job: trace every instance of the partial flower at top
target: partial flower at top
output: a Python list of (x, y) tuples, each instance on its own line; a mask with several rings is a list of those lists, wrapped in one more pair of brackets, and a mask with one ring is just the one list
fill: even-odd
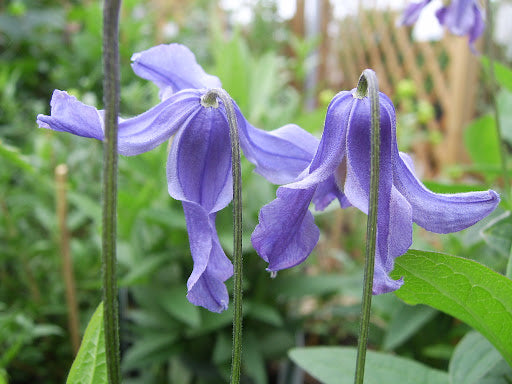
[[(485, 24), (482, 11), (477, 0), (452, 0), (449, 5), (446, 5), (437, 10), (436, 15), (441, 25), (445, 26), (453, 34), (460, 36), (468, 36), (471, 49), (475, 52), (474, 43), (483, 32), (485, 28)], [(404, 25), (410, 25), (415, 23), (424, 7), (429, 4), (432, 0), (423, 0), (418, 2), (414, 2), (408, 5), (403, 14), (400, 23)]]
[[(232, 198), (231, 152), (229, 129), (225, 107), (221, 101), (214, 103), (204, 101), (204, 96), (210, 88), (221, 87), (219, 79), (205, 73), (197, 63), (192, 52), (182, 45), (173, 44), (158, 46), (134, 55), (133, 68), (138, 75), (154, 82), (160, 87), (162, 102), (141, 115), (127, 119), (119, 119), (118, 150), (120, 154), (130, 156), (149, 151), (174, 136), (167, 162), (168, 193), (183, 204), (194, 267), (187, 283), (189, 301), (215, 312), (221, 312), (227, 308), (229, 300), (228, 293), (224, 283), (233, 273), (232, 265), (220, 245), (215, 225), (216, 213), (228, 205)], [(268, 132), (255, 128), (247, 122), (235, 104), (242, 148), (247, 158), (256, 165), (256, 171), (272, 182), (283, 183), (292, 181), (300, 174), (313, 158), (319, 141), (296, 125), (287, 125), (272, 132)], [(84, 104), (63, 91), (55, 90), (51, 102), (51, 115), (38, 115), (37, 120), (40, 127), (100, 140), (104, 139), (103, 111)]]
[[(314, 158), (307, 169), (295, 182), (278, 188), (276, 199), (261, 209), (259, 216), (259, 223), (252, 235), (253, 246), (261, 257), (269, 263), (268, 270), (273, 272), (294, 266), (304, 261), (314, 248), (319, 238), (319, 231), (308, 208), (312, 201), (318, 210), (322, 210), (336, 198), (343, 209), (351, 205), (368, 214), (370, 183), (370, 144), (371, 140), (370, 101), (368, 97), (361, 97), (353, 90), (340, 92), (331, 102), (327, 111), (323, 135)], [(377, 242), (373, 294), (380, 294), (396, 290), (403, 284), (402, 279), (394, 280), (389, 277), (394, 265), (394, 259), (405, 253), (412, 243), (412, 226), (413, 222), (432, 232), (448, 233), (462, 230), (472, 225), (492, 212), (499, 202), (498, 193), (491, 191), (450, 194), (437, 194), (428, 190), (415, 175), (411, 158), (407, 154), (398, 152), (396, 137), (395, 109), (388, 97), (380, 92), (380, 170), (377, 221)]]

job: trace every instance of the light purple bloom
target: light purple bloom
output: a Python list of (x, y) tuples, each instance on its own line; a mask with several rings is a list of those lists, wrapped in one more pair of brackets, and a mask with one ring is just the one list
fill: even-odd
[[(435, 14), (441, 25), (445, 26), (451, 33), (460, 36), (468, 36), (471, 49), (474, 50), (474, 43), (483, 32), (485, 28), (483, 13), (479, 5), (477, 0), (452, 0), (449, 5), (442, 6)], [(431, 2), (431, 0), (423, 0), (419, 2), (414, 2), (408, 5), (403, 14), (400, 22), (404, 25), (410, 25), (416, 22), (423, 8)]]
[[(278, 188), (276, 199), (261, 209), (258, 224), (252, 236), (252, 242), (259, 255), (269, 263), (268, 270), (273, 272), (294, 266), (304, 261), (314, 248), (319, 238), (319, 231), (308, 208), (312, 201), (319, 210), (324, 209), (331, 200), (338, 199), (343, 208), (353, 205), (364, 213), (368, 213), (370, 178), (370, 98), (357, 98), (353, 90), (340, 92), (332, 101), (328, 107), (323, 135), (314, 158), (309, 166), (295, 182)], [(386, 95), (380, 93), (380, 120), (381, 142), (379, 190), (377, 221), (377, 243), (373, 294), (379, 294), (397, 290), (403, 283), (402, 279), (396, 281), (388, 277), (394, 266), (394, 259), (406, 252), (412, 243), (412, 226), (413, 222), (432, 232), (445, 233), (459, 231), (472, 225), (490, 213), (499, 204), (499, 195), (493, 191), (450, 194), (437, 194), (430, 191), (415, 176), (411, 157), (398, 151), (396, 139), (395, 107)]]
[[(127, 119), (119, 119), (118, 148), (120, 154), (130, 156), (149, 151), (174, 136), (167, 162), (168, 193), (183, 204), (194, 267), (187, 283), (189, 301), (215, 312), (221, 312), (227, 308), (229, 300), (228, 293), (224, 283), (233, 273), (233, 267), (220, 245), (215, 225), (216, 213), (228, 205), (232, 198), (231, 152), (228, 123), (224, 105), (219, 101), (219, 106), (204, 106), (201, 99), (209, 87), (220, 87), (220, 79), (205, 73), (197, 63), (194, 56), (186, 47), (176, 44), (158, 46), (134, 55), (133, 68), (138, 75), (154, 82), (159, 86), (162, 102), (141, 115)], [(247, 122), (235, 104), (242, 148), (247, 158), (256, 165), (256, 171), (274, 183), (283, 183), (293, 181), (310, 162), (316, 150), (319, 141), (296, 125), (287, 125), (272, 132), (268, 132), (255, 128)], [(72, 133), (76, 135), (103, 140), (104, 136), (103, 112), (85, 104), (63, 91), (55, 90), (51, 102), (51, 116), (39, 115), (37, 119), (39, 127)]]

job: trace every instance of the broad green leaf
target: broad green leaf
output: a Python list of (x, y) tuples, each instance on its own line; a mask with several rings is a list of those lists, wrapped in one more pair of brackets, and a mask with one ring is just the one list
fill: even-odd
[(464, 139), (466, 147), (474, 163), (488, 165), (500, 165), (500, 152), (494, 118), (490, 115), (485, 115), (471, 122), (466, 128), (464, 135)]
[(67, 379), (67, 384), (107, 384), (107, 376), (104, 331), (103, 314), (103, 302), (98, 307), (90, 320), (86, 330), (78, 353), (72, 366)]
[[(296, 348), (289, 351), (290, 358), (304, 370), (324, 384), (353, 384), (357, 350), (353, 347), (310, 347), (308, 348)], [(426, 384), (449, 384), (448, 374), (405, 358), (368, 350), (366, 358), (365, 373), (365, 384), (390, 384), (403, 383)]]
[(492, 345), (491, 343), (478, 332), (472, 331), (463, 338), (456, 347), (449, 365), (450, 384), (479, 384), (486, 383), (505, 384), (506, 382), (503, 376), (507, 374), (512, 378), (512, 368), (508, 367), (502, 356)]
[(425, 304), (449, 314), (465, 322), (483, 334), (500, 352), (508, 363), (512, 365), (512, 280), (505, 277), (474, 261), (458, 257), (438, 253), (413, 250), (409, 250), (406, 254), (396, 259), (396, 267), (392, 274), (393, 278), (404, 277), (404, 285), (396, 292), (397, 296), (409, 304)]
[(387, 351), (391, 350), (399, 346), (416, 333), (419, 329), (434, 317), (437, 312), (435, 309), (427, 306), (410, 306), (402, 303), (394, 312), (383, 340), (383, 349)]

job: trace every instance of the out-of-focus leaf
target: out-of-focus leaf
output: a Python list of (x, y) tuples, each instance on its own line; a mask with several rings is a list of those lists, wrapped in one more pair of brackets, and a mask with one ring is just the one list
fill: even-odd
[(392, 274), (392, 278), (404, 277), (404, 284), (395, 294), (408, 304), (425, 304), (449, 314), (465, 322), (483, 334), (500, 352), (507, 361), (512, 364), (512, 303), (512, 280), (474, 261), (458, 257), (438, 253), (413, 250), (409, 250), (406, 254), (396, 259), (396, 266)]
[(279, 275), (269, 283), (269, 288), (277, 294), (286, 297), (301, 297), (307, 295), (322, 295), (339, 292), (352, 292), (358, 288), (362, 282), (362, 278), (359, 274), (350, 276), (336, 275), (329, 275), (307, 276), (295, 274), (286, 275), (281, 277)]
[[(497, 61), (494, 61), (494, 70), (495, 76), (499, 84), (510, 91), (512, 91), (512, 69), (511, 69)], [(483, 64), (488, 72), (489, 66), (489, 60), (487, 56), (482, 56), (481, 59)]]
[(103, 303), (101, 303), (96, 310), (89, 323), (86, 330), (78, 353), (72, 366), (67, 379), (67, 384), (108, 384), (107, 375), (103, 315)]
[(283, 326), (283, 321), (282, 317), (278, 311), (274, 307), (263, 304), (256, 302), (248, 301), (243, 305), (246, 309), (247, 316), (277, 327)]
[(512, 91), (506, 89), (502, 89), (497, 96), (497, 101), (499, 114), (500, 126), (501, 131), (503, 140), (504, 140), (510, 144), (512, 144)]
[(509, 257), (509, 253), (512, 245), (512, 216), (510, 215), (510, 211), (506, 211), (506, 212), (497, 217), (486, 225), (481, 231), (481, 234), (487, 244), (492, 248), (499, 252), (503, 256), (507, 258)]
[[(352, 384), (355, 367), (357, 350), (352, 347), (310, 347), (308, 348), (296, 348), (289, 351), (289, 355), (292, 360), (312, 376), (325, 384)], [(449, 384), (448, 374), (408, 359), (368, 350), (366, 358), (365, 373), (365, 384), (390, 384), (403, 383), (426, 384)]]
[(441, 183), (434, 181), (423, 181), (423, 183), (427, 188), (436, 193), (456, 193), (471, 192), (477, 190), (484, 190), (489, 189), (482, 185), (475, 185), (455, 184), (451, 184)]
[(160, 332), (156, 333), (144, 333), (144, 338), (140, 339), (133, 345), (129, 348), (122, 360), (122, 366), (124, 370), (127, 370), (137, 368), (144, 368), (151, 364), (160, 363), (167, 360), (180, 351), (179, 345), (174, 344), (179, 335), (177, 334), (167, 332), (165, 333)]
[(267, 384), (267, 377), (264, 359), (262, 354), (259, 348), (257, 336), (250, 332), (247, 332), (244, 337), (244, 341), (242, 357), (242, 361), (244, 368), (246, 374), (257, 384)]
[(474, 163), (485, 165), (500, 165), (500, 149), (498, 143), (497, 135), (494, 118), (490, 115), (485, 115), (471, 122), (465, 129), (464, 136), (466, 147)]
[(456, 347), (449, 365), (450, 384), (508, 384), (504, 376), (508, 376), (512, 380), (512, 369), (506, 363), (498, 351), (493, 347), (491, 343), (478, 332), (473, 331), (465, 335)]
[(199, 314), (200, 309), (188, 301), (186, 297), (186, 287), (182, 286), (178, 286), (169, 289), (169, 290), (161, 300), (163, 307), (170, 315), (184, 323), (194, 328), (199, 326), (201, 322), (200, 313)]
[(0, 157), (7, 161), (7, 162), (28, 172), (31, 174), (35, 174), (35, 170), (34, 166), (30, 163), (26, 157), (21, 154), (17, 148), (8, 145), (4, 143), (0, 139)]
[(421, 305), (414, 306), (410, 306), (402, 303), (400, 307), (396, 309), (390, 322), (383, 341), (383, 349), (387, 351), (391, 350), (399, 346), (405, 342), (434, 317), (437, 312), (436, 310), (430, 307)]

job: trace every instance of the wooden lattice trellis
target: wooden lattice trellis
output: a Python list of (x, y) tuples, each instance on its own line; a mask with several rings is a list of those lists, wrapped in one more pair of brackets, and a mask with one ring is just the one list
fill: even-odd
[[(388, 9), (377, 8), (373, 5), (359, 6), (358, 14), (335, 22), (332, 18), (332, 6), (329, 0), (318, 0), (320, 5), (321, 25), (325, 26), (321, 32), (328, 31), (327, 25), (337, 22), (337, 34), (329, 36), (326, 32), (321, 34), (322, 41), (319, 50), (319, 85), (335, 89), (349, 89), (354, 87), (361, 72), (366, 68), (373, 68), (378, 76), (381, 90), (393, 98), (397, 83), (403, 79), (411, 79), (416, 85), (418, 99), (429, 101), (436, 109), (436, 119), (430, 121), (425, 128), (429, 131), (439, 131), (442, 135), (442, 141), (435, 145), (427, 142), (415, 144), (415, 153), (430, 175), (443, 166), (465, 160), (462, 142), (464, 126), (474, 117), (478, 70), (478, 59), (469, 51), (467, 39), (447, 34), (440, 42), (414, 42), (411, 37), (411, 28), (396, 25), (399, 14)], [(303, 18), (304, 0), (297, 0), (297, 18)], [(293, 24), (296, 33), (300, 33), (297, 19)]]

